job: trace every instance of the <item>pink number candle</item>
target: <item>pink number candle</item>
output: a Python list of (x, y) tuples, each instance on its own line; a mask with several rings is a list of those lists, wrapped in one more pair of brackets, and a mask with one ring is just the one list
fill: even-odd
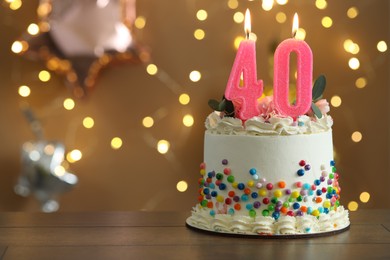
[[(286, 115), (295, 118), (306, 113), (310, 109), (312, 100), (312, 71), (313, 63), (312, 52), (308, 44), (302, 40), (295, 39), (295, 36), (298, 29), (298, 17), (296, 13), (294, 16), (293, 29), (293, 38), (284, 41), (276, 48), (274, 59), (274, 103), (276, 108), (282, 115)], [(289, 77), (290, 73), (289, 71), (290, 53), (294, 51), (297, 55), (297, 70), (296, 93), (296, 101), (294, 105), (291, 105), (289, 101)]]
[[(248, 9), (245, 15), (245, 25), (246, 39), (241, 42), (238, 49), (232, 69), (230, 74), (225, 92), (225, 97), (233, 102), (236, 112), (236, 116), (244, 121), (255, 116), (258, 116), (260, 112), (258, 106), (258, 98), (262, 95), (263, 89), (263, 84), (262, 80), (257, 80), (256, 52), (255, 41), (249, 39), (251, 29), (250, 20), (250, 14)], [(243, 78), (243, 84), (241, 87), (241, 74)]]

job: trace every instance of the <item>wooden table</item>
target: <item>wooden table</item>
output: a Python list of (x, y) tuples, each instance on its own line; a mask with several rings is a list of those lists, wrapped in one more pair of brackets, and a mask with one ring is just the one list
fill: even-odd
[(0, 259), (8, 260), (27, 259), (86, 259), (90, 260), (103, 259), (250, 259), (359, 259), (390, 259), (390, 209), (384, 210), (360, 210), (349, 215), (352, 223), (350, 230), (333, 236), (289, 240), (285, 239), (241, 238), (211, 235), (189, 229), (185, 225), (185, 221), (190, 212), (157, 212), (134, 212), (62, 213), (47, 214), (41, 213), (0, 213)]

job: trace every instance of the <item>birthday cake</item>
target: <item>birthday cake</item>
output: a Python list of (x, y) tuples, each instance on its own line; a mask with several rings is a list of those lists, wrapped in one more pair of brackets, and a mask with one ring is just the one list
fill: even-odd
[[(285, 40), (276, 48), (274, 59), (274, 83), (272, 96), (263, 95), (263, 80), (257, 80), (255, 42), (249, 38), (251, 26), (247, 26), (250, 15), (247, 9), (245, 22), (247, 39), (241, 41), (222, 101), (210, 100), (208, 105), (215, 110), (206, 119), (206, 129), (204, 141), (204, 161), (200, 166), (199, 191), (198, 202), (186, 222), (189, 227), (207, 231), (229, 234), (279, 236), (308, 236), (339, 233), (350, 227), (348, 212), (340, 203), (341, 189), (339, 183), (340, 174), (337, 170), (333, 154), (332, 128), (333, 120), (328, 114), (330, 109), (328, 102), (322, 97), (327, 82), (324, 75), (319, 76), (312, 87), (312, 51), (306, 42), (294, 38)], [(291, 52), (295, 52), (297, 56), (296, 94), (291, 97), (289, 77), (289, 61)], [(294, 24), (297, 29), (297, 15), (294, 16)]]
[[(340, 174), (337, 170), (333, 155), (332, 129), (333, 121), (329, 114), (329, 103), (324, 99), (320, 99), (322, 92), (314, 91), (318, 97), (313, 100), (314, 112), (311, 108), (307, 114), (294, 118), (280, 115), (274, 105), (272, 96), (261, 98), (258, 103), (260, 114), (245, 121), (233, 116), (227, 116), (233, 112), (225, 107), (223, 111), (214, 111), (207, 117), (204, 144), (204, 161), (200, 166), (199, 192), (198, 203), (193, 209), (192, 214), (187, 220), (187, 225), (203, 230), (233, 234), (264, 235), (309, 235), (325, 233), (334, 233), (348, 228), (350, 223), (347, 210), (340, 204), (340, 195), (341, 189), (339, 183)], [(324, 85), (326, 80), (322, 75), (316, 83)], [(229, 104), (225, 98), (221, 103)]]

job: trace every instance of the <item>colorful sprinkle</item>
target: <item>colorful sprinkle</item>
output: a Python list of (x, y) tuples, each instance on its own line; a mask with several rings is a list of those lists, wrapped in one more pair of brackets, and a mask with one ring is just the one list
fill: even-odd
[(250, 210), (249, 211), (249, 216), (254, 218), (255, 216), (256, 218), (256, 211), (252, 209)]
[(230, 208), (228, 211), (229, 216), (230, 215), (234, 215), (235, 212), (233, 208)]
[(298, 176), (303, 176), (305, 173), (304, 169), (299, 169), (297, 172)]
[(272, 190), (273, 188), (273, 184), (272, 183), (268, 183), (266, 186), (266, 187), (268, 190)]
[(249, 171), (249, 172), (251, 175), (255, 175), (257, 172), (258, 171), (254, 168), (251, 168)]
[(223, 171), (225, 175), (230, 175), (231, 173), (231, 169), (229, 168), (224, 168), (224, 170)]
[(227, 159), (223, 159), (222, 162), (223, 165), (227, 165), (228, 164), (228, 160)]
[(284, 181), (280, 181), (279, 183), (278, 181), (278, 187), (281, 188), (285, 188), (286, 187), (286, 183)]
[(303, 166), (307, 165), (306, 164), (305, 160), (301, 160), (299, 163), (299, 165), (303, 167)]
[(308, 164), (304, 166), (305, 171), (309, 171), (311, 168), (312, 167)]

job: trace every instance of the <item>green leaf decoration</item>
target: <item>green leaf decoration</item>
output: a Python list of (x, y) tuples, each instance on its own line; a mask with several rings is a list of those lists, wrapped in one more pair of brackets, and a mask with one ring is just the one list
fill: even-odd
[(323, 114), (322, 116), (322, 113), (318, 107), (313, 103), (311, 104), (311, 108), (314, 113), (319, 119), (322, 118)]
[(225, 99), (221, 99), (223, 100), (219, 103), (218, 110), (216, 111), (225, 111), (226, 107), (226, 100)]
[(322, 95), (325, 89), (326, 85), (326, 79), (324, 75), (320, 75), (316, 80), (314, 84), (312, 94), (312, 98), (313, 102), (315, 102), (322, 98)]
[(219, 109), (220, 102), (214, 99), (210, 99), (208, 102), (209, 108), (210, 106), (213, 110), (217, 111), (221, 111)]

